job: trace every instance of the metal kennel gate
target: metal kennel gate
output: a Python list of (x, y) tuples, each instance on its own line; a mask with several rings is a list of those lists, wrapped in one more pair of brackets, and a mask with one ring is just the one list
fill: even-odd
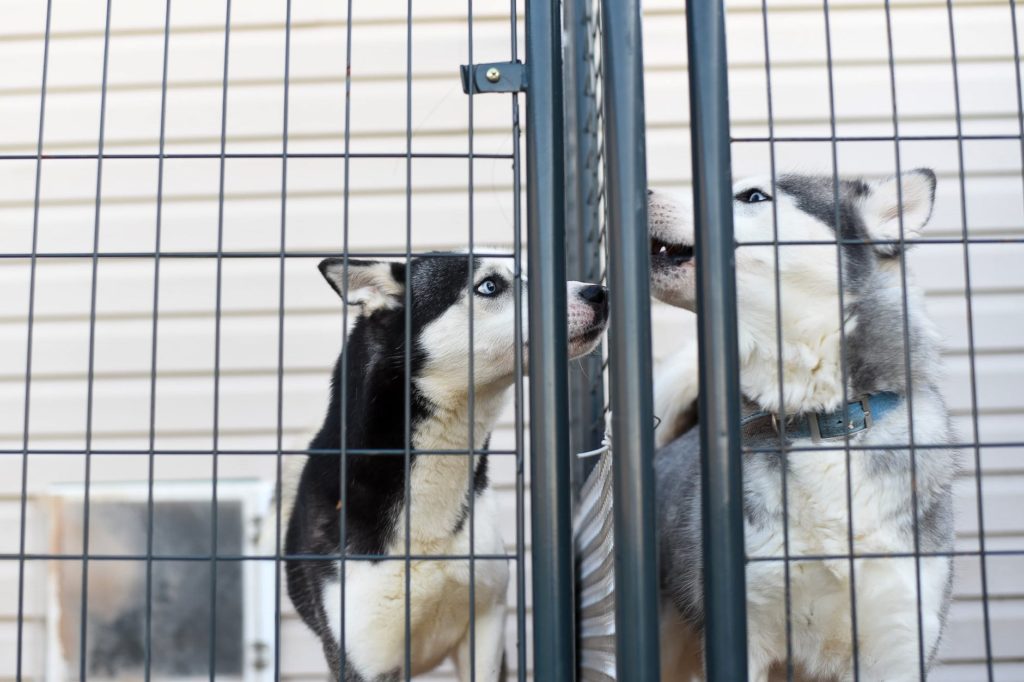
[[(281, 590), (282, 480), (291, 459), (347, 454), (288, 444), (296, 435), (288, 385), (299, 375), (325, 380), (326, 363), (304, 365), (288, 353), (305, 338), (289, 336), (289, 316), (325, 317), (340, 341), (349, 318), (336, 322), (337, 305), (295, 303), (291, 291), (313, 295), (291, 266), (330, 256), (413, 258), (428, 250), (444, 258), (470, 258), (488, 224), (477, 216), (481, 160), (512, 166), (501, 193), (511, 196), (511, 248), (500, 254), (522, 275), (520, 105), (525, 91), (530, 380), (526, 387), (518, 356), (514, 415), (491, 459), (506, 463), (515, 537), (507, 554), (432, 558), (476, 563), (506, 559), (514, 566), (515, 646), (506, 651), (518, 680), (616, 679), (645, 682), (659, 680), (659, 607), (653, 472), (652, 337), (646, 206), (648, 156), (641, 26), (682, 15), (682, 8), (662, 8), (643, 16), (637, 0), (512, 1), (506, 11), (488, 5), (482, 25), (470, 0), (463, 15), (429, 15), (428, 25), (466, 24), (465, 50), (434, 72), (418, 72), (414, 2), (368, 17), (350, 0), (328, 18), (294, 18), (304, 8), (285, 0), (271, 20), (244, 15), (251, 7), (225, 0), (222, 24), (207, 18), (180, 31), (217, 42), (213, 77), (175, 80), (173, 10), (182, 0), (166, 0), (143, 27), (115, 23), (123, 0), (107, 0), (89, 31), (59, 23), (68, 5), (48, 0), (17, 35), (0, 35), (0, 46), (36, 45), (41, 74), (37, 91), (5, 69), (5, 97), (34, 97), (31, 140), (4, 145), (0, 161), (27, 178), (25, 195), (2, 195), (0, 208), (21, 219), (0, 247), (13, 300), (0, 319), (19, 367), (1, 372), (18, 422), (3, 438), (4, 476), (14, 483), (0, 497), (17, 519), (0, 552), (0, 568), (15, 570), (0, 587), (0, 627), (12, 630), (1, 680), (116, 679), (95, 651), (117, 650), (131, 673), (149, 680), (170, 673), (159, 667), (161, 624), (175, 576), (199, 576), (187, 605), (200, 640), (182, 678), (306, 680), (317, 672), (286, 669), (297, 622)], [(968, 405), (957, 415), (971, 433), (959, 442), (974, 473), (962, 486), (976, 499), (960, 513), (976, 516), (975, 547), (957, 547), (954, 557), (979, 563), (977, 594), (963, 600), (980, 608), (981, 647), (973, 658), (950, 656), (951, 665), (976, 666), (981, 679), (1018, 679), (1024, 653), (1012, 640), (1016, 621), (998, 609), (1021, 600), (1012, 562), (1024, 555), (1010, 530), (986, 532), (985, 459), (1021, 451), (1019, 429), (983, 437), (980, 358), (1015, 358), (1014, 339), (976, 350), (974, 296), (1018, 296), (1024, 286), (1011, 280), (978, 293), (970, 276), (979, 269), (968, 248), (1024, 245), (1014, 227), (968, 230), (969, 153), (975, 143), (998, 142), (1024, 150), (1016, 3), (966, 3), (1005, 10), (1012, 27), (1015, 102), (1012, 132), (965, 133), (960, 70), (985, 61), (977, 56), (958, 62), (954, 3), (930, 3), (947, 14), (955, 132), (900, 134), (892, 2), (882, 4), (892, 134), (841, 135), (833, 68), (834, 14), (866, 11), (856, 3), (822, 3), (828, 82), (827, 135), (779, 134), (776, 129), (768, 3), (738, 3), (737, 16), (756, 18), (763, 33), (767, 134), (735, 134), (730, 125), (724, 2), (692, 2), (685, 5), (690, 137), (699, 281), (700, 426), (704, 452), (706, 663), (709, 680), (738, 681), (747, 675), (741, 454), (734, 256), (730, 152), (765, 145), (774, 187), (777, 146), (821, 143), (828, 148), (833, 175), (839, 175), (838, 148), (848, 144), (891, 143), (899, 172), (901, 145), (934, 142), (955, 144), (958, 230), (928, 241), (962, 249), (963, 289), (940, 294), (965, 302)], [(574, 455), (600, 448), (607, 420), (612, 429), (610, 524), (614, 529), (614, 600), (601, 629), (584, 630), (573, 544), (574, 491), (596, 467)], [(57, 125), (69, 126), (65, 100), (90, 89), (66, 78), (50, 83), (51, 45), (92, 40), (99, 48), (97, 133), (77, 145), (48, 139), (48, 106), (57, 97)], [(606, 353), (569, 364), (566, 355), (566, 278), (608, 283), (613, 313)], [(429, 130), (449, 147), (421, 149), (413, 89), (418, 77), (456, 87), (456, 60), (463, 68), (465, 130)], [(179, 90), (215, 92), (216, 125), (206, 144), (178, 142), (168, 127), (168, 107)], [(159, 101), (152, 141), (124, 140), (108, 120), (110, 99), (146, 90)], [(232, 80), (233, 46), (254, 35), (278, 34), (281, 77)], [(358, 91), (391, 81), (400, 85), (400, 124), (360, 138)], [(279, 90), (274, 128), (232, 136), (233, 88)], [(466, 210), (464, 231), (435, 243), (417, 233), (421, 196), (454, 195)], [(163, 368), (160, 358), (181, 336), (162, 337), (163, 329), (182, 320), (213, 320), (213, 332), (202, 340), (212, 362)], [(84, 385), (82, 437), (50, 434), (38, 415), (66, 409), (46, 390), (71, 377)], [(361, 72), (357, 31), (394, 27), (403, 59), (393, 73)], [(400, 234), (367, 249), (357, 222), (374, 213), (350, 206), (350, 199), (376, 195), (399, 205)], [(335, 30), (339, 72), (294, 75), (299, 33)], [(133, 39), (156, 46), (158, 67), (147, 83), (112, 79), (112, 47)], [(230, 229), (232, 207), (257, 195), (275, 200), (270, 240), (248, 242)], [(212, 239), (171, 247), (171, 207), (193, 202), (213, 208)], [(110, 246), (104, 239), (120, 205), (154, 209), (152, 241)], [(321, 87), (343, 93), (335, 128), (304, 129), (302, 88)], [(265, 431), (263, 440), (231, 430), (236, 377), (245, 372), (270, 409), (236, 431)], [(131, 163), (151, 164), (154, 196), (108, 195), (104, 177)], [(47, 216), (63, 205), (83, 208), (87, 237), (76, 249), (47, 234)], [(111, 361), (109, 325), (119, 320), (147, 328), (141, 361)], [(45, 177), (73, 164), (91, 164), (88, 192), (51, 201)], [(196, 419), (186, 398), (160, 395), (167, 375), (182, 384), (211, 378), (210, 408)], [(313, 215), (340, 228), (305, 237), (292, 207), (341, 195), (340, 214), (318, 207)], [(245, 286), (270, 278), (265, 307), (238, 305), (231, 288), (235, 265), (253, 269)], [(254, 331), (271, 340), (263, 366), (241, 368), (231, 363), (240, 336)], [(116, 390), (144, 408), (136, 431), (105, 428)], [(265, 174), (277, 189), (231, 189), (232, 171), (257, 163), (274, 164)], [(89, 294), (79, 312), (55, 307), (45, 290), (54, 281)], [(172, 551), (160, 545), (171, 508), (191, 520), (175, 532), (199, 538)], [(206, 166), (215, 188), (167, 189), (174, 173)], [(501, 23), (508, 48), (481, 63), (479, 35)], [(144, 280), (129, 268), (151, 268), (144, 304), (103, 307)], [(361, 173), (387, 175), (375, 162), (400, 165), (402, 179), (393, 186), (361, 185)], [(87, 349), (83, 366), (69, 369), (50, 356), (72, 353), (65, 331)], [(307, 187), (315, 163), (338, 163), (336, 183)], [(160, 479), (166, 468), (194, 460), (189, 486)], [(135, 600), (118, 611), (118, 589), (95, 590), (108, 571)], [(1004, 457), (986, 479), (1014, 484), (1020, 472)], [(166, 439), (160, 421), (177, 410), (194, 420)], [(446, 186), (418, 176), (453, 174), (460, 163), (466, 182)], [(138, 530), (124, 549), (110, 535), (120, 523)], [(506, 122), (482, 105), (510, 95)], [(405, 341), (406, 430), (409, 425), (410, 343)], [(992, 407), (995, 416), (1020, 418), (1019, 404)], [(454, 202), (423, 221), (439, 230)], [(525, 66), (519, 55), (520, 9), (525, 9)], [(317, 558), (340, 564), (380, 558), (342, 555)], [(67, 463), (80, 464), (81, 477), (53, 475)], [(487, 135), (507, 137), (512, 149), (487, 147)], [(260, 320), (267, 328), (234, 330), (237, 320)], [(126, 268), (113, 293), (103, 274)], [(809, 12), (810, 3), (791, 2), (781, 13)], [(206, 292), (212, 305), (176, 301)], [(209, 264), (197, 289), (180, 288)], [(532, 564), (532, 616), (528, 607), (527, 561)], [(54, 269), (85, 265), (77, 280)], [(475, 129), (485, 115), (499, 133)], [(530, 465), (525, 463), (528, 391)], [(411, 446), (389, 454), (412, 462)], [(262, 531), (246, 533), (246, 522), (258, 518)], [(786, 572), (803, 557), (781, 556)], [(322, 411), (322, 403), (305, 401), (300, 409)], [(209, 426), (209, 441), (188, 434)], [(406, 596), (412, 556), (406, 546)], [(588, 664), (596, 642), (604, 657)], [(225, 597), (227, 583), (245, 586)]]
[[(608, 383), (611, 390), (610, 413), (602, 410), (603, 382), (593, 363), (574, 370), (573, 451), (591, 451), (600, 446), (606, 417), (613, 433), (601, 464), (577, 467), (577, 486), (588, 475), (595, 480), (580, 493), (602, 501), (603, 509), (591, 508), (576, 520), (598, 535), (614, 528), (614, 571), (607, 559), (578, 575), (579, 622), (577, 663), (582, 679), (660, 680), (657, 555), (655, 537), (652, 424), (656, 424), (650, 390), (652, 373), (649, 298), (643, 290), (649, 278), (646, 196), (648, 192), (640, 4), (565, 0), (566, 76), (574, 91), (565, 113), (576, 129), (568, 133), (571, 195), (568, 204), (571, 245), (580, 251), (569, 259), (579, 276), (589, 276), (604, 265), (616, 312), (609, 334)], [(704, 555), (719, 572), (708, 578), (708, 676), (714, 680), (745, 679), (746, 636), (743, 572), (740, 457), (738, 434), (738, 372), (736, 366), (735, 292), (732, 277), (732, 238), (728, 119), (724, 46), (724, 3), (686, 3), (694, 168), (698, 260), (705, 264), (699, 292), (702, 315), (701, 346), (720, 350), (701, 359), (701, 442), (715, 444), (714, 464), (706, 462), (705, 502), (710, 523)], [(580, 553), (597, 552), (593, 565), (610, 546), (591, 537), (590, 542), (577, 548)], [(609, 470), (614, 501), (607, 500)], [(614, 573), (614, 594), (610, 594), (609, 571)]]

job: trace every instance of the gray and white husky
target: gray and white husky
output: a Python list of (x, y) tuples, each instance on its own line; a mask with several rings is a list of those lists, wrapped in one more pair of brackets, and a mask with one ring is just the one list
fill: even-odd
[[(476, 455), (472, 472), (463, 451), (485, 449), (515, 377), (515, 288), (526, 298), (526, 281), (516, 279), (506, 258), (422, 256), (408, 263), (329, 258), (319, 265), (323, 276), (354, 308), (354, 322), (333, 375), (331, 399), (323, 425), (309, 447), (316, 452), (306, 458), (290, 501), (285, 543), (288, 594), (305, 623), (320, 637), (333, 679), (348, 682), (380, 682), (404, 679), (406, 646), (410, 647), (411, 675), (429, 671), (451, 656), (462, 679), (494, 682), (502, 677), (508, 565), (504, 559), (477, 559), (472, 579), (475, 608), (475, 642), (470, 631), (471, 574), (468, 561), (425, 558), (480, 554), (504, 555), (496, 503), (488, 481), (486, 454)], [(608, 320), (608, 302), (604, 287), (571, 281), (568, 285), (569, 354), (576, 358), (595, 348)], [(344, 620), (338, 561), (318, 557), (340, 554), (340, 519), (345, 518), (346, 563)], [(342, 490), (339, 450), (343, 439), (348, 452), (345, 486)], [(469, 378), (471, 353), (475, 402), (470, 405)], [(410, 471), (406, 472), (406, 448), (412, 448)], [(474, 517), (472, 540), (468, 519), (472, 505)], [(415, 558), (408, 562), (401, 560), (408, 550)], [(410, 326), (406, 331), (408, 289)], [(407, 399), (406, 373), (412, 378)], [(523, 305), (522, 328), (528, 327)]]
[[(742, 406), (744, 501), (747, 592), (749, 679), (763, 682), (787, 654), (784, 562), (756, 560), (785, 555), (783, 526), (788, 521), (789, 557), (818, 557), (789, 562), (791, 653), (798, 673), (811, 679), (854, 679), (849, 546), (858, 557), (854, 562), (857, 670), (861, 680), (915, 680), (933, 661), (949, 608), (952, 579), (951, 557), (927, 555), (952, 550), (954, 540), (952, 484), (958, 465), (948, 413), (939, 390), (940, 344), (917, 291), (902, 289), (900, 237), (916, 238), (931, 217), (936, 175), (922, 168), (883, 181), (840, 180), (837, 188), (829, 176), (787, 175), (747, 179), (734, 184), (734, 219), (737, 242), (771, 242), (776, 215), (778, 240), (797, 243), (777, 249), (781, 310), (775, 310), (776, 251), (771, 245), (738, 246), (735, 252)], [(700, 677), (703, 618), (699, 439), (696, 428), (679, 435), (697, 394), (696, 348), (682, 350), (658, 376), (656, 408), (664, 423), (655, 460), (661, 547), (663, 680)], [(696, 307), (692, 212), (686, 202), (657, 191), (649, 193), (653, 294), (662, 301), (691, 310)], [(842, 297), (839, 288), (836, 236), (842, 238)], [(783, 507), (782, 469), (786, 469), (787, 509)], [(779, 454), (781, 438), (798, 450)], [(852, 446), (847, 472), (844, 433)], [(777, 318), (781, 324), (781, 349), (777, 340)], [(910, 451), (909, 443), (930, 447)]]

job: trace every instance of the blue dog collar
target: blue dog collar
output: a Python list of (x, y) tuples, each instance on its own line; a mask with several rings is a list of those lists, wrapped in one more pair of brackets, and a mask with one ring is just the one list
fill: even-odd
[[(783, 435), (787, 441), (807, 439), (817, 442), (844, 438), (846, 434), (853, 435), (871, 428), (875, 420), (881, 419), (899, 405), (903, 399), (897, 394), (887, 391), (863, 396), (859, 399), (847, 403), (845, 407), (829, 413), (807, 413), (787, 418), (783, 429), (775, 414), (763, 411), (752, 414), (743, 419), (741, 423), (748, 446), (761, 435), (767, 433), (774, 436)], [(770, 425), (770, 429), (765, 429), (765, 421)]]

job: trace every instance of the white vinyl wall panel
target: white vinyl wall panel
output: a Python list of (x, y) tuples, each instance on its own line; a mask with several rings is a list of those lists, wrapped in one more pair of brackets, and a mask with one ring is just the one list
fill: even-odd
[[(467, 61), (466, 3), (447, 0), (415, 4), (411, 58), (406, 53), (406, 3), (353, 2), (351, 151), (400, 157), (350, 160), (349, 240), (352, 250), (402, 252), (405, 247), (406, 64), (412, 63), (412, 152), (419, 154), (464, 154), (468, 148), (468, 111), (456, 68)], [(891, 3), (899, 134), (941, 138), (903, 142), (901, 167), (931, 166), (940, 176), (936, 213), (924, 238), (959, 239), (965, 229), (972, 238), (1024, 238), (1024, 195), (1020, 140), (965, 140), (962, 192), (948, 19), (942, 1), (912, 0)], [(238, 452), (276, 449), (279, 262), (250, 256), (223, 260), (219, 446)], [(212, 445), (216, 270), (214, 260), (165, 258), (161, 261), (154, 446), (162, 450), (208, 450)], [(101, 258), (97, 286), (93, 443), (97, 449), (148, 449), (154, 270), (151, 258)], [(91, 262), (44, 257), (37, 261), (29, 446), (77, 450), (85, 444)], [(982, 443), (1022, 441), (1024, 365), (1024, 244), (994, 243), (969, 247), (978, 421)], [(45, 3), (19, 0), (5, 4), (0, 43), (0, 154), (28, 157), (0, 160), (0, 252), (28, 254), (31, 250)], [(777, 168), (831, 172), (830, 101), (822, 5), (812, 0), (771, 1), (768, 26), (775, 135), (820, 138), (817, 142), (778, 142)], [(275, 154), (283, 148), (284, 2), (233, 3), (225, 143), (228, 153)], [(166, 153), (218, 155), (220, 148), (225, 3), (173, 0), (167, 91)], [(283, 446), (298, 450), (318, 424), (341, 335), (337, 298), (321, 281), (312, 257), (286, 262), (282, 411)], [(339, 154), (344, 150), (345, 3), (318, 1), (293, 3), (288, 144), (290, 153)], [(95, 154), (99, 124), (105, 4), (54, 0), (44, 154)], [(105, 146), (108, 154), (154, 154), (158, 151), (164, 3), (113, 1)], [(962, 131), (967, 135), (1018, 135), (1020, 116), (1008, 2), (980, 0), (954, 3)], [(836, 134), (841, 137), (894, 134), (884, 5), (879, 1), (829, 2)], [(684, 13), (679, 3), (655, 0), (644, 3), (649, 177), (652, 185), (689, 192), (690, 168)], [(974, 439), (963, 246), (945, 243), (916, 245), (907, 259), (947, 346), (946, 393), (962, 440)], [(223, 249), (252, 255), (278, 252), (281, 238), (281, 160), (249, 157), (225, 162)], [(289, 160), (285, 243), (289, 252), (339, 251), (343, 237), (343, 161), (339, 157)], [(161, 246), (165, 252), (213, 252), (218, 241), (219, 159), (169, 159), (165, 162)], [(53, 159), (42, 162), (38, 240), (39, 253), (92, 252), (96, 195), (96, 161)], [(111, 158), (103, 163), (100, 251), (145, 254), (155, 247), (157, 160)], [(461, 159), (417, 158), (411, 168), (413, 250), (464, 247), (469, 230), (468, 163)], [(29, 261), (3, 259), (0, 276), (0, 449), (19, 449), (23, 440)], [(731, 117), (736, 138), (768, 136), (764, 31), (758, 0), (728, 2)], [(1017, 511), (1024, 479), (1024, 448), (992, 446), (980, 449), (986, 545), (991, 549), (1024, 550), (1024, 521)], [(992, 642), (998, 680), (1024, 680), (1024, 564), (1018, 556), (988, 558)], [(956, 600), (935, 680), (985, 680), (979, 560), (957, 559)], [(513, 179), (508, 158), (479, 158), (474, 163), (474, 228), (478, 242), (508, 248), (512, 241)], [(33, 553), (50, 549), (50, 494), (55, 484), (82, 483), (84, 460), (80, 455), (47, 455), (29, 461), (26, 548)], [(47, 663), (47, 564), (28, 563), (25, 588), (25, 679), (43, 680)], [(284, 680), (322, 679), (319, 646), (283, 600), (281, 669)], [(506, 96), (475, 97), (474, 149), (478, 154), (510, 155), (512, 109)], [(507, 2), (474, 2), (474, 60), (498, 61), (510, 58)], [(21, 457), (0, 454), (0, 552), (17, 553), (20, 539)], [(0, 561), (0, 680), (12, 679), (18, 585), (17, 562)], [(896, 167), (892, 142), (839, 141), (836, 146), (841, 174), (885, 175)], [(957, 548), (974, 552), (979, 541), (974, 454), (968, 447), (958, 493)], [(145, 455), (94, 455), (92, 477), (95, 483), (145, 481), (148, 463)], [(277, 457), (239, 454), (219, 456), (220, 479), (274, 479)], [(210, 480), (210, 455), (156, 457), (158, 480)], [(656, 352), (662, 358), (693, 327), (690, 315), (655, 305)], [(514, 468), (510, 458), (495, 457), (494, 475), (510, 550), (515, 536)], [(769, 147), (764, 141), (733, 145), (736, 175), (768, 173)], [(511, 411), (496, 430), (493, 448), (513, 448), (515, 437)], [(509, 661), (515, 661), (514, 626), (510, 620)]]

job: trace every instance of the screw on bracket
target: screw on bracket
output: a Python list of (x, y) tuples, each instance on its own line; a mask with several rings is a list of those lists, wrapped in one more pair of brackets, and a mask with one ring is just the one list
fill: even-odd
[(520, 62), (474, 64), (470, 66), (462, 65), (460, 69), (464, 93), (506, 93), (521, 92), (526, 90), (526, 67)]

